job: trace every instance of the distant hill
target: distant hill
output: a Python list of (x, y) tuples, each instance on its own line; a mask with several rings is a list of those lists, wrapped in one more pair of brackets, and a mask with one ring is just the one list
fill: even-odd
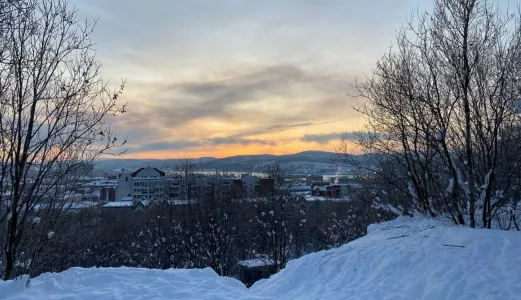
[(284, 155), (277, 156), (275, 155), (245, 155), (235, 156), (219, 159), (212, 160), (201, 164), (204, 168), (215, 169), (221, 171), (263, 172), (269, 164), (277, 160), (284, 161), (288, 166), (292, 173), (299, 174), (335, 174), (337, 171), (337, 164), (336, 166), (337, 155), (331, 152), (317, 151), (307, 151), (296, 154)]
[[(286, 162), (293, 174), (349, 174), (348, 170), (338, 167), (338, 158), (337, 153), (321, 151), (306, 151), (299, 153), (279, 156), (266, 154), (258, 155), (241, 155), (223, 158), (204, 157), (196, 160), (201, 169), (232, 172), (263, 172), (268, 164), (278, 160)], [(172, 159), (163, 160), (153, 159), (102, 159), (96, 167), (103, 170), (118, 170), (122, 168), (133, 170), (145, 166), (150, 166), (165, 169), (174, 169), (180, 160)]]
[[(118, 158), (116, 159), (100, 159), (96, 165), (96, 168), (107, 171), (113, 171), (123, 169), (133, 171), (140, 168), (144, 166), (149, 166), (158, 168), (163, 169), (172, 169), (179, 164), (179, 159), (136, 159)], [(202, 164), (217, 158), (206, 157), (197, 159), (195, 160), (200, 164)]]

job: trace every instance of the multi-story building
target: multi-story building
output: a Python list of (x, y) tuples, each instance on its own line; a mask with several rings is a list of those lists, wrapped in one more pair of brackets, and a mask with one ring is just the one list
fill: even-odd
[(99, 200), (104, 201), (116, 201), (116, 189), (113, 187), (102, 187), (100, 191), (100, 195)]
[(168, 195), (170, 199), (178, 199), (182, 198), (182, 186), (181, 181), (183, 181), (179, 178), (171, 178), (167, 179), (166, 183), (168, 187)]
[(119, 177), (118, 182), (116, 190), (116, 201), (120, 201), (124, 198), (127, 197), (132, 197), (133, 193), (133, 184), (132, 177), (131, 173), (123, 173), (119, 175)]
[(124, 173), (119, 175), (118, 186), (116, 192), (116, 200), (121, 201), (122, 199), (143, 200), (164, 200), (166, 195), (165, 172), (149, 166), (150, 167), (141, 168), (132, 173)]
[(149, 167), (139, 169), (132, 173), (121, 173), (119, 177), (114, 200), (108, 189), (104, 190), (100, 198), (105, 201), (108, 199), (111, 201), (126, 201), (183, 200), (190, 200), (199, 198), (210, 190), (214, 190), (218, 188), (229, 191), (234, 198), (244, 198), (263, 197), (274, 194), (275, 190), (275, 184), (273, 179), (262, 179), (256, 176), (245, 176), (241, 178), (227, 177), (212, 175), (194, 174), (188, 178), (184, 177), (166, 178), (165, 172), (155, 168)]
[(147, 167), (146, 168), (142, 168), (132, 173), (133, 191), (132, 196), (134, 200), (139, 200), (143, 199), (152, 200), (163, 200), (165, 197), (165, 173), (157, 168)]

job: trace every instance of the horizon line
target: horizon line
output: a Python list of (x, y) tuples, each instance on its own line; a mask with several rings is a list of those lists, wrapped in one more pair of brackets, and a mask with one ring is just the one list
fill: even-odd
[(118, 156), (111, 156), (101, 157), (98, 159), (105, 159), (103, 160), (112, 159), (118, 160), (119, 159), (142, 160), (146, 159), (151, 160), (168, 160), (191, 159), (199, 159), (206, 158), (221, 159), (242, 156), (262, 156), (266, 155), (278, 157), (285, 156), (295, 155), (304, 153), (309, 152), (321, 152), (325, 153), (338, 154), (334, 151), (316, 150), (306, 150), (302, 151), (288, 154), (272, 154), (268, 153), (254, 154), (242, 154), (227, 156), (221, 156), (223, 157), (215, 156), (210, 156), (188, 157), (176, 157), (154, 158), (150, 157), (150, 158), (144, 157), (146, 158), (139, 158), (125, 157), (125, 154)]

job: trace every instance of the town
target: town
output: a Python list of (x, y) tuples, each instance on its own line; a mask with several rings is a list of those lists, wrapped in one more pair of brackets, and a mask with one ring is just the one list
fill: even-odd
[(236, 198), (253, 199), (267, 197), (279, 193), (288, 193), (304, 201), (349, 201), (349, 195), (362, 187), (360, 177), (351, 176), (351, 180), (346, 176), (330, 177), (326, 181), (322, 175), (299, 175), (285, 174), (282, 182), (278, 183), (267, 175), (263, 176), (252, 175), (251, 173), (229, 174), (216, 172), (194, 173), (188, 176), (172, 171), (168, 173), (155, 167), (147, 166), (131, 172), (124, 169), (119, 173), (96, 170), (92, 168), (86, 174), (91, 176), (82, 176), (73, 190), (66, 192), (74, 200), (70, 207), (74, 209), (92, 206), (101, 206), (105, 217), (119, 217), (129, 212), (146, 211), (151, 205), (158, 206), (174, 206), (187, 204), (196, 197), (198, 189), (204, 186), (217, 186), (230, 191), (232, 197)]
[[(164, 265), (179, 267), (189, 266), (200, 267), (211, 265), (219, 274), (236, 277), (248, 286), (281, 270), (289, 260), (316, 251), (339, 245), (363, 235), (366, 226), (372, 222), (391, 219), (396, 212), (374, 204), (369, 195), (377, 194), (370, 176), (337, 175), (333, 176), (291, 174), (280, 160), (269, 163), (265, 173), (241, 173), (202, 171), (192, 165), (165, 171), (149, 165), (132, 171), (122, 168), (110, 171), (97, 169), (94, 164), (82, 164), (75, 173), (74, 185), (61, 185), (56, 194), (44, 196), (28, 215), (44, 231), (53, 212), (59, 210), (65, 222), (58, 229), (48, 233), (50, 241), (42, 264), (32, 268), (36, 272), (43, 270), (63, 271), (71, 264), (87, 267), (95, 265), (108, 267), (123, 264), (133, 266), (160, 267)], [(83, 237), (78, 243), (71, 243), (71, 234)], [(53, 256), (59, 252), (60, 260)], [(23, 271), (24, 264), (16, 268)], [(144, 255), (144, 250), (149, 252), (150, 256)]]

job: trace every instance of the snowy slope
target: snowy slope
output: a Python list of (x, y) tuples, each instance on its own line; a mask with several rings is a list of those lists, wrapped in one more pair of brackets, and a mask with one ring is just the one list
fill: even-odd
[(286, 269), (266, 280), (256, 283), (250, 290), (255, 294), (260, 294), (279, 299), (386, 299), (392, 300), (403, 299), (469, 299), (521, 299), (521, 233), (440, 226), (440, 222), (429, 220), (420, 220), (412, 221), (405, 218), (400, 218), (394, 221), (370, 226), (368, 235), (334, 250), (318, 252), (290, 262)]
[(32, 280), (29, 287), (25, 289), (26, 279), (7, 282), (0, 282), (0, 299), (59, 299), (94, 300), (125, 299), (139, 300), (172, 299), (216, 300), (233, 299), (237, 300), (244, 299), (264, 299), (254, 297), (242, 283), (232, 278), (220, 277), (210, 268), (195, 270), (156, 270), (133, 268), (92, 268), (88, 269), (72, 268), (64, 272), (55, 274), (46, 273)]
[(33, 279), (27, 289), (24, 280), (0, 282), (0, 299), (204, 299), (296, 299), (326, 299), (330, 300), (359, 299), (369, 300), (386, 299), (452, 299), (502, 299), (521, 299), (521, 233), (453, 227), (434, 220), (414, 220), (402, 217), (394, 221), (370, 226), (368, 235), (336, 249), (315, 253), (290, 262), (286, 269), (268, 279), (254, 284), (249, 291), (239, 282), (233, 279), (220, 277), (210, 269), (196, 270), (168, 270), (164, 271), (126, 268), (112, 269), (87, 269), (73, 268), (58, 274), (45, 274)]

